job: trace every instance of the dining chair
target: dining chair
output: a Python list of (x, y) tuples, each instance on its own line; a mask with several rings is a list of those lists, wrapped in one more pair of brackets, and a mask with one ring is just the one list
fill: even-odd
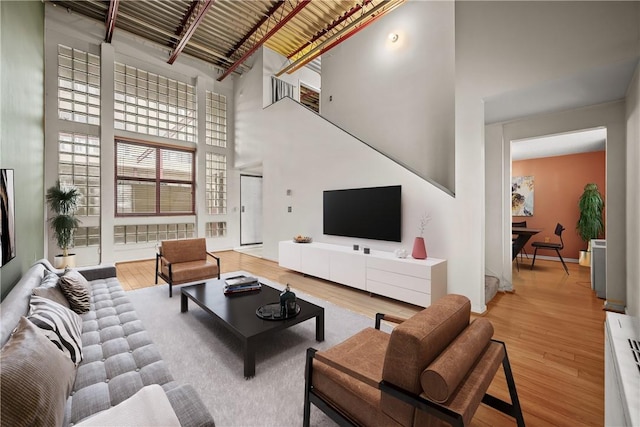
[[(521, 221), (517, 222), (512, 222), (512, 228), (517, 227), (527, 228), (527, 221)], [(527, 253), (525, 248), (523, 247), (520, 252), (520, 257), (521, 261), (522, 259), (523, 252), (526, 257), (528, 260), (528, 253)], [(517, 238), (517, 236), (512, 235), (512, 244)]]
[(560, 259), (567, 275), (569, 275), (568, 269), (560, 253), (564, 246), (562, 238), (562, 232), (566, 229), (559, 223), (557, 223), (554, 233), (556, 235), (560, 238), (560, 243), (535, 241), (531, 244), (535, 248), (531, 268), (533, 269), (535, 262), (537, 251), (539, 249), (551, 250), (555, 250), (555, 251)]

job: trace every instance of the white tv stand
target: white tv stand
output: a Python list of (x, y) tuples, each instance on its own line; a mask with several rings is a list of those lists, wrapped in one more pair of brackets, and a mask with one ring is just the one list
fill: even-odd
[(356, 252), (351, 247), (322, 243), (295, 243), (291, 241), (280, 241), (279, 246), (279, 266), (308, 275), (328, 280), (352, 287), (424, 307), (428, 307), (434, 301), (447, 294), (447, 265), (446, 260), (431, 258), (420, 260), (409, 257), (404, 259), (398, 258), (391, 252), (377, 251), (372, 250), (370, 254), (364, 254), (362, 248)]

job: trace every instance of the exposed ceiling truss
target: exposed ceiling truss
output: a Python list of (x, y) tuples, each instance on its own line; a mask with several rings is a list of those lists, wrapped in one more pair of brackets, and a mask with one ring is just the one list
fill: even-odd
[(279, 74), (285, 72), (290, 73), (313, 62), (318, 67), (320, 55), (360, 31), (404, 2), (406, 0), (106, 0), (45, 0), (68, 10), (105, 23), (106, 29), (105, 41), (110, 42), (114, 33), (122, 30), (167, 47), (171, 50), (167, 61), (172, 64), (184, 53), (213, 64), (223, 70), (220, 80), (235, 72), (242, 72), (248, 68), (246, 61), (257, 49), (263, 45), (279, 53), (291, 61)]

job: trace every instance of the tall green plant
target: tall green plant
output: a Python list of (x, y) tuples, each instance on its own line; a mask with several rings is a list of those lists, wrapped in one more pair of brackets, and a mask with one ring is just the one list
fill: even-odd
[(50, 226), (55, 236), (58, 247), (63, 250), (63, 256), (68, 256), (68, 248), (72, 246), (75, 231), (81, 222), (75, 216), (81, 194), (76, 187), (63, 187), (58, 180), (55, 185), (51, 187), (47, 190), (46, 197), (47, 202), (51, 210), (55, 213), (49, 220)]
[(592, 239), (596, 239), (603, 232), (604, 228), (603, 218), (604, 204), (602, 196), (598, 190), (597, 184), (593, 183), (585, 184), (583, 193), (580, 198), (578, 204), (580, 212), (579, 220), (576, 225), (576, 229), (581, 239), (587, 243)]

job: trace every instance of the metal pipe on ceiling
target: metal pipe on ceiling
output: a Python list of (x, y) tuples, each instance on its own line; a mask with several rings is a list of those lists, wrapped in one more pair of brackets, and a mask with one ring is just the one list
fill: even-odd
[[(290, 74), (307, 64), (317, 57), (331, 49), (346, 40), (378, 19), (402, 4), (406, 0), (393, 0), (387, 1), (385, 0), (372, 8), (372, 9), (335, 34), (328, 38), (319, 45), (309, 51), (292, 63), (275, 74), (276, 78), (286, 72)], [(380, 14), (376, 15), (377, 11)]]
[(216, 80), (221, 81), (225, 78), (230, 74), (252, 54), (260, 47), (274, 34), (291, 19), (303, 9), (307, 6), (311, 0), (301, 0), (293, 10), (285, 17), (279, 22), (259, 41), (228, 69)]
[[(168, 63), (173, 64), (177, 58), (177, 56), (181, 53), (200, 24), (207, 12), (216, 0), (206, 0), (201, 8), (196, 12), (195, 10), (198, 8), (192, 9), (191, 8), (191, 12), (194, 16), (194, 20), (189, 25), (184, 32), (182, 37), (179, 41), (169, 58)], [(189, 21), (190, 17), (186, 17), (188, 18), (184, 21)]]
[(116, 23), (116, 18), (118, 10), (119, 4), (119, 0), (110, 0), (108, 14), (107, 12), (105, 42), (111, 43), (112, 38)]

